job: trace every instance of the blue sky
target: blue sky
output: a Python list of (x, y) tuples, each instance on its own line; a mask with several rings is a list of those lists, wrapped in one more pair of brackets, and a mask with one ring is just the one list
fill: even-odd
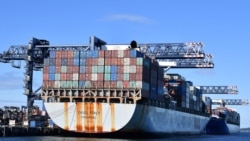
[[(186, 1), (182, 0), (135, 1), (131, 0), (121, 1), (99, 1), (95, 0), (89, 1), (73, 0), (69, 1), (49, 0), (45, 0), (38, 2), (30, 0), (23, 1), (7, 0), (0, 1), (0, 52), (7, 51), (11, 45), (26, 45), (32, 37), (40, 38), (49, 40), (51, 44), (55, 45), (60, 44), (88, 44), (88, 40), (89, 36), (94, 35), (111, 44), (122, 43), (130, 43), (131, 40), (135, 40), (139, 43), (152, 43), (163, 42), (167, 43), (198, 42), (203, 42), (205, 45), (204, 49), (205, 53), (212, 54), (215, 67), (214, 69), (173, 69), (169, 71), (172, 73), (180, 73), (187, 79), (193, 81), (194, 85), (237, 85), (239, 90), (239, 95), (208, 95), (215, 99), (222, 98), (250, 99), (249, 90), (249, 74), (250, 70), (249, 66), (249, 55), (250, 19), (249, 15), (250, 11), (250, 2), (246, 0), (237, 1), (219, 0), (221, 1), (214, 0), (206, 1), (192, 0)], [(6, 105), (25, 105), (26, 98), (23, 94), (24, 62), (22, 62), (22, 69), (11, 68), (11, 64), (6, 64), (0, 63), (0, 107)], [(250, 127), (249, 106), (229, 106), (240, 111), (241, 117), (241, 127)], [(42, 82), (41, 72), (36, 72), (34, 80), (34, 89), (38, 88)]]

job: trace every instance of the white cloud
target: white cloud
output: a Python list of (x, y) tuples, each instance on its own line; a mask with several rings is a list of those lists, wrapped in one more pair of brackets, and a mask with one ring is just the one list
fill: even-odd
[(146, 23), (150, 23), (153, 22), (149, 19), (145, 17), (141, 16), (134, 15), (124, 14), (114, 14), (109, 16), (108, 15), (107, 20), (112, 21), (126, 21), (135, 22)]

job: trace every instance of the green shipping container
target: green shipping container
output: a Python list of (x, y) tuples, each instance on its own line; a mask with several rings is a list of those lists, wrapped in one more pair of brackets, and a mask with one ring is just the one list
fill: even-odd
[(67, 66), (61, 66), (61, 71), (62, 73), (66, 73), (67, 71)]
[(104, 73), (104, 66), (103, 65), (101, 66), (97, 66), (97, 73)]
[(111, 71), (111, 66), (105, 66), (104, 70), (105, 68), (105, 73), (110, 73)]
[(129, 73), (124, 73), (123, 76), (123, 80), (129, 80)]
[(60, 80), (60, 75), (61, 74), (57, 73), (55, 75), (55, 80)]
[(97, 66), (92, 66), (92, 73), (97, 73), (98, 72), (97, 69), (98, 71)]
[(106, 81), (110, 81), (110, 73), (105, 73), (104, 76), (104, 80)]

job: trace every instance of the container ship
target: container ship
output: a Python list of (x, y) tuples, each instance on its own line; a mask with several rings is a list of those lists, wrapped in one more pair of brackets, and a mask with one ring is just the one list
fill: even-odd
[(224, 106), (219, 106), (221, 107), (217, 107), (214, 109), (212, 109), (212, 114), (211, 118), (208, 123), (206, 127), (206, 133), (209, 134), (230, 134), (239, 133), (240, 131), (240, 115), (236, 110), (228, 108)]
[(44, 59), (43, 74), (42, 98), (47, 112), (52, 121), (58, 126), (65, 130), (78, 133), (97, 134), (113, 134), (117, 133), (134, 134), (144, 133), (153, 134), (199, 134), (203, 132), (210, 118), (211, 101), (208, 97), (204, 98), (200, 89), (193, 86), (192, 82), (188, 81), (179, 74), (165, 74), (163, 69), (156, 60), (137, 50), (133, 49), (123, 49), (89, 50), (86, 51), (80, 50), (58, 48), (54, 50), (50, 50), (49, 57)]

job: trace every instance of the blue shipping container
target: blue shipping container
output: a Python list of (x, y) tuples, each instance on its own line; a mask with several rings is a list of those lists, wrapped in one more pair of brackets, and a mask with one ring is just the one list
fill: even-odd
[(79, 61), (81, 60), (77, 59), (73, 59), (73, 65), (75, 66), (79, 66)]
[(54, 81), (55, 79), (55, 73), (51, 73), (53, 74), (49, 74), (49, 80), (50, 80)]
[(44, 127), (45, 123), (44, 121), (30, 121), (30, 127)]
[(143, 53), (140, 52), (136, 50), (130, 50), (130, 57), (134, 57), (132, 58), (139, 57), (143, 57)]
[(80, 66), (80, 73), (85, 73), (86, 72), (85, 67), (86, 66)]
[(44, 61), (44, 65), (47, 66), (49, 65), (50, 59), (49, 58), (45, 58)]
[(99, 51), (95, 50), (93, 50), (92, 53), (92, 58), (98, 58), (99, 56)]
[(117, 79), (117, 74), (115, 73), (111, 73), (110, 76), (110, 80), (112, 81), (116, 81)]
[(110, 68), (110, 72), (113, 73), (117, 73), (117, 66), (112, 65)]
[(54, 72), (55, 74), (55, 66), (49, 66), (49, 73), (53, 74)]
[(63, 66), (67, 66), (68, 60), (64, 58), (62, 59), (61, 60), (61, 65)]
[(52, 50), (50, 50), (49, 55), (50, 53), (49, 57), (51, 58), (55, 58), (56, 54), (56, 51)]

